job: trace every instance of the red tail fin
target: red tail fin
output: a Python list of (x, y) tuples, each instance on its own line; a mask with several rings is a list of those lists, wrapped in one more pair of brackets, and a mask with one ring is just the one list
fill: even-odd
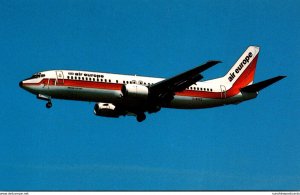
[(256, 68), (256, 64), (258, 59), (259, 49), (259, 47), (253, 46), (249, 46), (247, 49), (233, 66), (230, 70), (225, 76), (224, 78), (226, 83), (227, 88), (233, 88), (239, 91), (239, 89), (240, 89), (253, 83)]

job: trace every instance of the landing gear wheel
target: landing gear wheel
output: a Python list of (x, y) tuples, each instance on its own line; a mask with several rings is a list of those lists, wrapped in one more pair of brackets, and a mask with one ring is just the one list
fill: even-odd
[(146, 116), (143, 112), (142, 114), (138, 114), (136, 118), (138, 122), (141, 122), (145, 120), (146, 118)]
[(46, 107), (47, 108), (51, 108), (52, 106), (52, 102), (48, 101), (50, 102), (47, 102)]

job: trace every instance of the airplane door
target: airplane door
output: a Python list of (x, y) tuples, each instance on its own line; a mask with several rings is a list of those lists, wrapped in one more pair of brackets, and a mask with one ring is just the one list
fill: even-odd
[(226, 98), (226, 87), (224, 85), (220, 85), (221, 93), (221, 98), (224, 99)]
[(51, 78), (49, 78), (42, 83), (44, 84), (43, 88), (49, 89), (50, 79)]
[(56, 83), (54, 84), (59, 85), (63, 85), (64, 83), (64, 76), (62, 71), (56, 71), (56, 77), (57, 75)]

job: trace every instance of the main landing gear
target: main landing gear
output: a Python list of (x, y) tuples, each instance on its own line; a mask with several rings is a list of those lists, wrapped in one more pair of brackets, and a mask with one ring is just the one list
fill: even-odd
[(138, 122), (141, 122), (145, 120), (146, 118), (146, 117), (145, 113), (139, 113), (141, 114), (137, 114), (136, 118)]

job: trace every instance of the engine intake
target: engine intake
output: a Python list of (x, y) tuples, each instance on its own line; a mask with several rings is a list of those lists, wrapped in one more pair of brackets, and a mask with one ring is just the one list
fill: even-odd
[(121, 114), (121, 112), (116, 109), (116, 106), (110, 103), (96, 103), (94, 107), (94, 111), (95, 115), (99, 116), (108, 117), (118, 118)]

